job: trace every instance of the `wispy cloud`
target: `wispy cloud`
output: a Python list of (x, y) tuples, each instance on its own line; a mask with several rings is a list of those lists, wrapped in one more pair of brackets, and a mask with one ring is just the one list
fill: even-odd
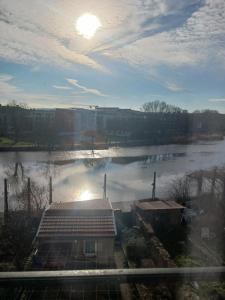
[(71, 90), (72, 88), (73, 87), (65, 86), (54, 85), (52, 86), (56, 89), (63, 90)]
[(165, 85), (167, 89), (173, 92), (179, 92), (184, 91), (184, 88), (173, 82), (166, 82)]
[[(79, 64), (107, 72), (108, 70), (94, 59), (92, 54), (98, 51), (98, 54), (126, 60), (134, 66), (149, 66), (165, 64), (171, 66), (195, 65), (219, 52), (223, 54), (225, 27), (225, 0), (191, 0), (187, 1), (173, 0), (149, 0), (145, 1), (133, 0), (109, 0), (103, 5), (98, 1), (85, 0), (81, 2), (66, 0), (62, 2), (35, 1), (23, 0), (15, 2), (14, 0), (1, 0), (1, 28), (0, 57), (6, 60), (27, 64), (53, 64), (64, 68)], [(86, 11), (88, 7), (94, 7), (93, 11), (101, 20), (102, 28), (93, 40), (89, 43), (77, 35), (74, 26), (74, 22), (79, 15)], [(223, 56), (218, 58), (222, 60)]]
[(33, 94), (35, 93), (29, 93), (18, 87), (12, 83), (14, 77), (8, 74), (0, 74), (0, 85), (1, 97), (0, 101), (3, 105), (14, 100), (18, 102), (22, 102), (27, 104), (32, 107), (65, 107), (72, 106), (76, 104), (74, 101), (78, 101), (83, 100), (81, 95), (66, 95), (62, 97), (56, 94), (40, 93)]
[(74, 86), (80, 89), (83, 93), (87, 93), (92, 94), (96, 96), (106, 97), (107, 95), (103, 93), (96, 89), (90, 88), (88, 88), (84, 86), (79, 84), (77, 80), (68, 78), (69, 79), (66, 79), (68, 83), (69, 83)]
[[(221, 54), (219, 58), (222, 63), (223, 60), (222, 55), (225, 44), (224, 40), (225, 32), (225, 25), (224, 21), (225, 15), (225, 2), (222, 0), (208, 0), (204, 1), (192, 1), (192, 4), (202, 3), (185, 21), (177, 27), (171, 29), (170, 25), (173, 21), (173, 17), (168, 7), (164, 1), (157, 1), (163, 3), (167, 9), (165, 9), (164, 13), (170, 21), (165, 28), (161, 28), (158, 32), (150, 32), (144, 35), (140, 35), (136, 40), (121, 47), (114, 48), (112, 47), (105, 50), (104, 54), (113, 58), (124, 59), (132, 65), (138, 67), (144, 67), (146, 70), (146, 66), (153, 67), (151, 66), (165, 65), (174, 67), (187, 66), (197, 66), (201, 63), (205, 62), (209, 59), (215, 59), (219, 50)], [(174, 1), (175, 3), (174, 7), (181, 2), (179, 1)], [(143, 33), (143, 27), (139, 30)], [(149, 2), (153, 5), (153, 0)], [(172, 0), (167, 2), (171, 4)], [(184, 10), (182, 14), (186, 14)], [(158, 20), (160, 24), (160, 17)]]
[[(66, 68), (70, 68), (76, 64), (84, 65), (92, 68), (106, 72), (106, 68), (87, 55), (69, 46), (70, 42), (76, 34), (74, 27), (74, 20), (70, 19), (69, 15), (63, 14), (63, 10), (57, 10), (57, 5), (48, 5), (43, 2), (36, 2), (25, 0), (18, 2), (11, 0), (1, 0), (1, 16), (0, 21), (1, 29), (0, 52), (0, 58), (13, 62), (32, 65), (39, 64), (50, 64)], [(68, 2), (65, 5), (69, 11), (70, 6)]]
[(213, 99), (208, 99), (208, 102), (215, 102), (213, 103), (225, 102), (225, 98), (213, 98), (215, 99), (211, 98)]

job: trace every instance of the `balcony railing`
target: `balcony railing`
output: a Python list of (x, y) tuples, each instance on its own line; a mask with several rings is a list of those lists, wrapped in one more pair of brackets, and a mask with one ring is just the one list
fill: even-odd
[(219, 281), (225, 279), (225, 267), (201, 267), (199, 268), (162, 268), (118, 269), (85, 270), (74, 270), (52, 271), (33, 271), (11, 272), (0, 272), (0, 287), (24, 287), (47, 286), (60, 284), (64, 285), (74, 283), (90, 283), (112, 281), (119, 283), (138, 283), (142, 282), (144, 283), (172, 281)]

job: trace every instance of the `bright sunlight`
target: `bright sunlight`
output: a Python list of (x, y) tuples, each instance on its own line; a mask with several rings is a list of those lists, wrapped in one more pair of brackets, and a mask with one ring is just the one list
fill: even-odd
[(89, 13), (85, 13), (77, 19), (76, 24), (76, 29), (79, 35), (81, 35), (85, 38), (87, 39), (91, 39), (95, 34), (98, 29), (102, 26), (100, 20), (94, 15)]
[(87, 190), (86, 190), (82, 192), (81, 193), (79, 197), (79, 200), (83, 201), (84, 200), (88, 200), (92, 199), (92, 193), (91, 193)]

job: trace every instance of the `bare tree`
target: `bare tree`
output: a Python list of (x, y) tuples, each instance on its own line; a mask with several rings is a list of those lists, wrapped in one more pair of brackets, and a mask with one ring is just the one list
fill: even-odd
[(185, 177), (175, 179), (171, 184), (169, 188), (169, 194), (171, 198), (175, 199), (178, 203), (185, 204), (185, 202), (189, 201), (191, 197), (190, 186), (190, 181), (188, 177), (187, 176), (183, 176)]
[[(13, 164), (9, 164), (5, 173), (9, 180), (10, 189), (11, 189), (15, 206), (22, 210), (26, 210), (28, 205), (28, 186), (27, 181), (28, 177), (25, 173), (25, 169), (21, 160), (16, 160)], [(35, 181), (31, 180), (30, 193), (31, 206), (31, 210), (36, 211), (43, 209), (47, 202), (48, 198), (48, 189), (47, 185), (45, 186), (41, 186)], [(46, 176), (47, 178), (47, 173)]]
[(144, 103), (142, 107), (141, 106), (141, 110), (145, 112), (160, 113), (183, 113), (187, 111), (176, 106), (168, 104), (167, 103), (163, 101), (155, 100), (155, 101)]
[[(33, 211), (37, 211), (37, 212), (41, 210), (46, 206), (48, 199), (48, 193), (47, 186), (45, 187), (39, 185), (35, 182), (31, 180), (30, 193), (30, 198), (31, 202), (30, 203), (32, 212)], [(21, 209), (25, 210), (27, 209), (28, 201), (28, 187), (27, 182), (24, 182), (23, 185), (22, 189), (20, 192), (16, 193), (16, 198)]]

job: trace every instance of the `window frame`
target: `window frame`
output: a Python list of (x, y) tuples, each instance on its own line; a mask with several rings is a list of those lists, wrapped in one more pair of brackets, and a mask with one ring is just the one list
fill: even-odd
[[(97, 255), (97, 241), (95, 240), (84, 240), (84, 255), (89, 257), (93, 257)], [(85, 251), (88, 249), (86, 247), (88, 243), (94, 243), (94, 252), (89, 252)]]

